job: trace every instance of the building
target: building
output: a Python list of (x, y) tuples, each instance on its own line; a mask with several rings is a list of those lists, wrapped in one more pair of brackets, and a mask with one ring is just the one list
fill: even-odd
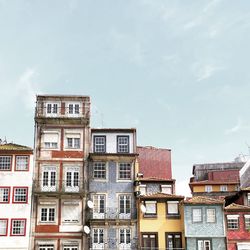
[(236, 194), (239, 189), (240, 185), (239, 171), (243, 167), (244, 163), (242, 162), (231, 162), (229, 163), (221, 163), (201, 164), (197, 164), (193, 166), (193, 177), (191, 177), (189, 185), (193, 196), (207, 196), (216, 198), (223, 197)]
[(240, 178), (241, 188), (245, 188), (250, 187), (250, 158), (245, 164), (240, 171)]
[(12, 143), (1, 143), (0, 146), (0, 249), (6, 250), (7, 249), (21, 249), (25, 250), (29, 248), (31, 207), (32, 185), (33, 161), (33, 150), (28, 147)]
[(89, 224), (91, 229), (90, 242), (90, 249), (137, 249), (137, 222), (134, 191), (134, 180), (137, 154), (136, 151), (136, 130), (132, 128), (130, 129), (113, 129), (108, 128), (104, 129), (91, 129), (91, 151), (89, 155), (89, 217)]
[(172, 177), (171, 160), (171, 150), (152, 147), (143, 147), (137, 147), (138, 157), (138, 172), (136, 176), (135, 189), (137, 195), (138, 221), (139, 249), (174, 249), (172, 248), (184, 249), (185, 245), (183, 218), (183, 203), (184, 197), (175, 195), (175, 181)]
[(184, 204), (184, 222), (185, 226), (186, 248), (188, 250), (210, 250), (214, 249), (219, 250), (226, 250), (226, 236), (224, 218), (224, 201), (207, 197), (196, 196), (185, 201)]
[(159, 249), (185, 249), (184, 224), (183, 207), (182, 203), (185, 197), (172, 194), (160, 193), (154, 193), (150, 194), (141, 195), (138, 199), (138, 217), (139, 223), (138, 228), (140, 233), (139, 238), (140, 245), (138, 249), (152, 250)]
[(85, 224), (85, 208), (87, 191), (87, 162), (89, 150), (90, 130), (89, 126), (90, 114), (90, 98), (87, 96), (78, 96), (38, 95), (36, 101), (35, 124), (35, 160), (33, 193), (34, 195), (34, 204), (32, 212), (32, 236), (33, 240), (31, 249), (42, 250), (73, 250), (86, 249), (87, 241), (87, 235), (82, 231)]
[(246, 206), (233, 203), (225, 207), (225, 211), (227, 232), (227, 249), (230, 250), (249, 250), (250, 248), (250, 232), (249, 234), (250, 226), (250, 206)]

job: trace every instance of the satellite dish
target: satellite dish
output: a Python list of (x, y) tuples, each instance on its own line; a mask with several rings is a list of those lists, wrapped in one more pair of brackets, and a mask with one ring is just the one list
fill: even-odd
[(146, 212), (146, 208), (145, 205), (141, 204), (140, 209), (142, 213), (145, 213)]
[(87, 203), (88, 208), (93, 209), (94, 205), (92, 201), (90, 200), (88, 200)]
[(85, 225), (83, 228), (84, 232), (87, 234), (91, 233), (90, 232), (90, 228), (89, 227)]

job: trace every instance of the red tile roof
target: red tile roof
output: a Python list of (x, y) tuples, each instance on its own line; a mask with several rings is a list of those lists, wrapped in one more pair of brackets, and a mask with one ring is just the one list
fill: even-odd
[(148, 179), (148, 178), (152, 178), (166, 180), (170, 180), (172, 179), (171, 158), (171, 150), (169, 149), (163, 149), (151, 147), (137, 147), (137, 152), (139, 155), (138, 159), (139, 165), (139, 172), (143, 174), (143, 178)]
[(158, 193), (153, 193), (140, 196), (140, 198), (145, 199), (149, 198), (152, 199), (184, 199), (184, 196), (176, 195), (172, 194), (168, 194), (162, 193), (156, 192)]
[(196, 196), (194, 197), (193, 197), (189, 199), (184, 201), (185, 204), (224, 204), (224, 200), (222, 199), (216, 199), (208, 197), (200, 196)]
[(250, 211), (250, 206), (246, 206), (233, 203), (231, 204), (226, 207), (225, 206), (225, 210), (229, 211), (230, 210), (245, 210), (243, 211), (248, 210)]

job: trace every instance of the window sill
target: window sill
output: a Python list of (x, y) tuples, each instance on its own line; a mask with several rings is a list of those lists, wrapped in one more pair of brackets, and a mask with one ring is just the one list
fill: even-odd
[(166, 218), (169, 219), (180, 219), (181, 218), (180, 214), (173, 215), (167, 214)]
[(144, 214), (144, 216), (142, 217), (147, 218), (157, 218), (157, 214)]

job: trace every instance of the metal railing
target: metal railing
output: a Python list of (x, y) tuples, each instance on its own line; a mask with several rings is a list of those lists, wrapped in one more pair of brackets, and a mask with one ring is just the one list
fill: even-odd
[(73, 110), (68, 108), (69, 107), (58, 107), (55, 109), (48, 110), (47, 107), (36, 107), (35, 110), (35, 116), (38, 118), (79, 118), (88, 118), (90, 114), (90, 110), (89, 106), (84, 106), (86, 107), (80, 107), (78, 111)]
[(94, 209), (89, 212), (89, 214), (88, 218), (91, 220), (132, 220), (137, 218), (137, 215), (136, 210), (133, 206), (129, 209), (131, 210), (126, 212), (122, 211), (118, 211), (120, 210), (116, 207), (111, 207), (105, 208), (104, 212), (95, 212)]
[(83, 180), (73, 181), (70, 182), (65, 180), (34, 180), (33, 183), (33, 188), (34, 192), (39, 193), (81, 193), (85, 191), (84, 187), (84, 183), (85, 184)]

